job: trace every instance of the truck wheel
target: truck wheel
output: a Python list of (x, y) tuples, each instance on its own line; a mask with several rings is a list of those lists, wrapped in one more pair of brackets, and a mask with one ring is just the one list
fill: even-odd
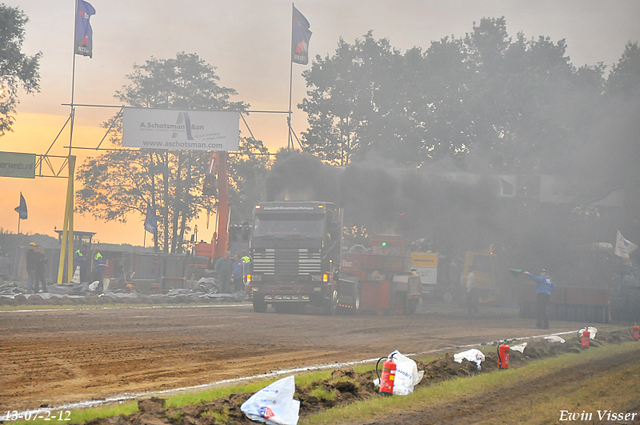
[(254, 296), (253, 303), (253, 308), (254, 312), (264, 313), (267, 309), (267, 303), (265, 303), (263, 298), (262, 297)]
[(334, 286), (331, 290), (330, 297), (324, 300), (323, 307), (323, 314), (326, 316), (333, 316), (336, 314), (337, 306), (337, 290)]
[(360, 314), (361, 292), (360, 294), (360, 291), (357, 285), (355, 291), (354, 297), (355, 297), (354, 301), (354, 305), (353, 314), (357, 315)]

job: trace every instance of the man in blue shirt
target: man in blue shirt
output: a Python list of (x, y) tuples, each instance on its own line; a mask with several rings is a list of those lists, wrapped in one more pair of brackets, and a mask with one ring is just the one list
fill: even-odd
[(537, 318), (536, 327), (542, 329), (549, 329), (548, 306), (550, 295), (556, 290), (556, 285), (548, 276), (545, 269), (542, 269), (539, 276), (535, 276), (526, 271), (523, 273), (528, 276), (535, 282), (536, 286), (537, 301), (536, 306), (536, 316)]

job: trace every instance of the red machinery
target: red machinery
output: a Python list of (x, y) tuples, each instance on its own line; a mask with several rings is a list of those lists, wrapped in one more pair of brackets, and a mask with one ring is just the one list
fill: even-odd
[(218, 202), (215, 225), (215, 229), (212, 238), (211, 243), (201, 242), (195, 245), (195, 255), (201, 257), (206, 257), (209, 263), (215, 259), (223, 256), (224, 252), (228, 249), (229, 239), (230, 202), (229, 197), (228, 164), (228, 153), (224, 151), (212, 152), (209, 168), (206, 174), (204, 183), (203, 194), (209, 196), (217, 196)]
[[(395, 380), (395, 376), (397, 367), (393, 359), (393, 355), (391, 355), (387, 358), (384, 357), (380, 358), (376, 364), (376, 374), (378, 375), (379, 383), (379, 392), (383, 395), (389, 396), (393, 395), (393, 389)], [(386, 360), (383, 364), (382, 372), (381, 376), (378, 370), (378, 366), (381, 360), (386, 359)]]
[(379, 314), (414, 314), (421, 296), (422, 285), (419, 277), (411, 272), (412, 260), (404, 238), (393, 235), (380, 235), (371, 238), (371, 253), (343, 253), (341, 257), (340, 281), (357, 281), (357, 303), (342, 302), (349, 297), (343, 297), (343, 291), (338, 289), (339, 307), (373, 311)]
[(640, 338), (640, 326), (636, 325), (635, 324), (632, 328), (630, 325), (630, 332), (633, 340), (634, 340), (638, 341)]
[(588, 328), (589, 327), (586, 327), (582, 334), (581, 341), (581, 346), (584, 348), (589, 348), (590, 344), (590, 332)]
[(508, 369), (509, 365), (509, 363), (510, 347), (506, 344), (500, 344), (498, 348), (498, 359), (499, 369)]

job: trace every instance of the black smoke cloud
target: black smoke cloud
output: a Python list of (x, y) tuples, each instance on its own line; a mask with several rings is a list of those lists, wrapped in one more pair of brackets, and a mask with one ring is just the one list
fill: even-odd
[(480, 229), (486, 229), (485, 233), (499, 231), (499, 213), (497, 193), (498, 188), (493, 180), (483, 177), (461, 182), (440, 170), (430, 172), (423, 170), (400, 170), (382, 160), (373, 160), (350, 164), (344, 169), (323, 164), (318, 158), (308, 154), (293, 154), (287, 158), (275, 164), (266, 180), (267, 200), (307, 200), (333, 202), (345, 209), (345, 224), (352, 224), (366, 227), (370, 233), (387, 233), (400, 234), (412, 240), (424, 237), (442, 245), (464, 239), (467, 244), (485, 245), (486, 241)]
[(283, 160), (275, 163), (266, 179), (266, 195), (268, 201), (283, 200), (302, 200), (315, 201), (336, 202), (337, 186), (337, 170), (321, 162), (318, 158), (308, 154), (299, 154), (295, 153)]

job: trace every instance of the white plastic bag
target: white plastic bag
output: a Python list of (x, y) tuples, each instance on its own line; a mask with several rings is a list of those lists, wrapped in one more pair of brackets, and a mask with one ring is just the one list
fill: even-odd
[(553, 342), (565, 343), (565, 341), (564, 339), (560, 337), (555, 335), (551, 335), (543, 338), (548, 341)]
[(517, 351), (523, 354), (525, 347), (526, 349), (527, 343), (525, 342), (517, 345), (515, 345), (510, 347), (511, 351)]
[(479, 350), (475, 349), (471, 349), (455, 354), (454, 357), (454, 361), (458, 363), (462, 363), (462, 360), (465, 359), (471, 362), (475, 362), (479, 367), (481, 364), (481, 362), (485, 360), (485, 355)]
[(241, 411), (251, 420), (261, 422), (272, 425), (297, 425), (299, 418), (299, 413), (300, 401), (292, 399), (295, 392), (295, 380), (293, 374), (271, 384), (255, 393), (245, 402), (241, 405)]
[(79, 266), (75, 269), (71, 282), (74, 283), (80, 283), (80, 268)]
[[(592, 327), (588, 327), (588, 329), (590, 333), (590, 339), (594, 339), (596, 338), (597, 330), (596, 328)], [(585, 330), (587, 330), (586, 326), (585, 328), (580, 329), (578, 332), (579, 337), (581, 338)]]
[[(424, 375), (424, 371), (418, 371), (416, 362), (413, 360), (403, 355), (397, 350), (391, 353), (391, 355), (396, 365), (396, 370), (393, 388), (393, 395), (407, 395), (413, 393), (414, 388), (422, 379)], [(376, 378), (373, 382), (375, 386), (379, 386), (379, 379)]]

